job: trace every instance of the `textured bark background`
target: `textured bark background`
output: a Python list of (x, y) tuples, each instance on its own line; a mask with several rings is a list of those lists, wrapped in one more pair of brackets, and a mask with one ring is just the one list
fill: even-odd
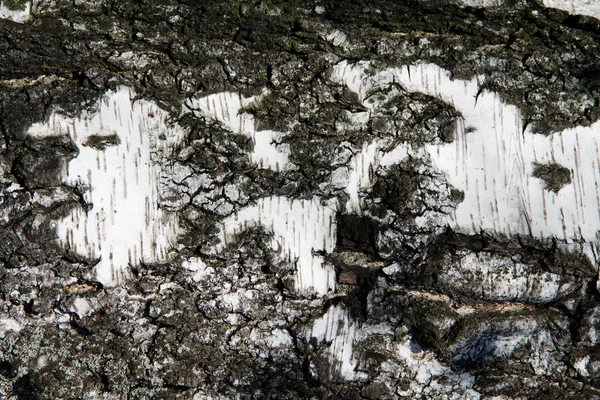
[(0, 398), (32, 399), (267, 398), (600, 398), (600, 310), (598, 278), (600, 95), (600, 10), (592, 2), (551, 0), (197, 1), (2, 1), (0, 10)]

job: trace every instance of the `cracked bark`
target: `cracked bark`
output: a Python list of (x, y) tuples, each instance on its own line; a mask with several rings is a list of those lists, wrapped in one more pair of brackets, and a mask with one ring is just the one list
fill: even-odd
[(539, 396), (594, 398), (599, 397), (598, 206), (598, 48), (600, 29), (595, 7), (569, 1), (307, 1), (213, 2), (45, 1), (0, 1), (0, 338), (0, 396), (11, 398), (366, 398), (527, 398)]

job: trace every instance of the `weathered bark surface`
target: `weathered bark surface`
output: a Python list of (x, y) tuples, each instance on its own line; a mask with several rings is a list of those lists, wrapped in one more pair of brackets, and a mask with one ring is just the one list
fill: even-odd
[(377, 1), (22, 1), (12, 0), (0, 5), (0, 398), (36, 399), (263, 398), (600, 398), (600, 305), (597, 254), (600, 225), (598, 143), (600, 136), (600, 25), (594, 5), (557, 0), (455, 1), (445, 0)]

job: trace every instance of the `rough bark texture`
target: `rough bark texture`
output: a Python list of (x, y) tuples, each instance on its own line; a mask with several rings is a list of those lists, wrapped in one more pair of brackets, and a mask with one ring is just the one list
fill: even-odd
[[(537, 233), (506, 235), (490, 229), (461, 230), (446, 219), (470, 194), (453, 186), (423, 149), (455, 143), (457, 131), (470, 135), (459, 107), (435, 95), (408, 89), (402, 82), (376, 86), (365, 95), (335, 77), (335, 66), (369, 60), (365, 77), (395, 67), (428, 63), (442, 67), (455, 81), (477, 79), (481, 93), (493, 92), (520, 111), (523, 134), (548, 135), (572, 128), (591, 126), (600, 118), (600, 20), (545, 7), (540, 2), (516, 0), (485, 8), (467, 7), (446, 0), (304, 1), (41, 1), (31, 2), (3, 1), (8, 10), (32, 9), (27, 22), (0, 19), (0, 398), (34, 399), (267, 398), (599, 398), (600, 390), (600, 300), (594, 242), (581, 236), (541, 237)], [(98, 279), (99, 259), (78, 252), (57, 235), (57, 224), (76, 209), (93, 210), (84, 186), (65, 181), (65, 169), (87, 147), (103, 152), (126, 142), (121, 133), (91, 135), (83, 145), (66, 132), (36, 136), (30, 128), (59, 115), (66, 120), (96, 114), (105, 95), (122, 87), (131, 87), (139, 100), (154, 104), (168, 114), (163, 122), (185, 130), (185, 137), (162, 156), (159, 209), (176, 216), (180, 229), (168, 256), (152, 262), (135, 261), (110, 285)], [(286, 132), (269, 145), (287, 149), (288, 168), (256, 164), (252, 153), (258, 140), (201, 101), (224, 91), (262, 98), (237, 109), (259, 132)], [(530, 166), (549, 196), (558, 196), (577, 180), (579, 172), (551, 162)], [(288, 251), (284, 241), (331, 223), (336, 241)], [(277, 236), (276, 221), (263, 222), (261, 212), (283, 198), (297, 227)], [(311, 283), (301, 291), (297, 279), (305, 259), (332, 272), (334, 284)], [(368, 180), (357, 180), (356, 203), (337, 174), (362, 160)], [(408, 156), (386, 164), (365, 162), (371, 143), (383, 143), (378, 151), (387, 154), (400, 145), (407, 147)], [(296, 209), (324, 212), (326, 201), (335, 218), (312, 224), (292, 216)], [(231, 233), (224, 226), (244, 211), (257, 222)]]

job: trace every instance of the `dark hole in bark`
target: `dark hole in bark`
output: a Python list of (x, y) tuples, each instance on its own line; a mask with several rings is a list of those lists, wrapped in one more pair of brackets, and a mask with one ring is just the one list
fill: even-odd
[(378, 257), (376, 245), (376, 240), (379, 230), (376, 224), (368, 218), (351, 215), (338, 214), (337, 219), (338, 223), (337, 228), (337, 247), (340, 249), (349, 249), (362, 251), (372, 256)]

